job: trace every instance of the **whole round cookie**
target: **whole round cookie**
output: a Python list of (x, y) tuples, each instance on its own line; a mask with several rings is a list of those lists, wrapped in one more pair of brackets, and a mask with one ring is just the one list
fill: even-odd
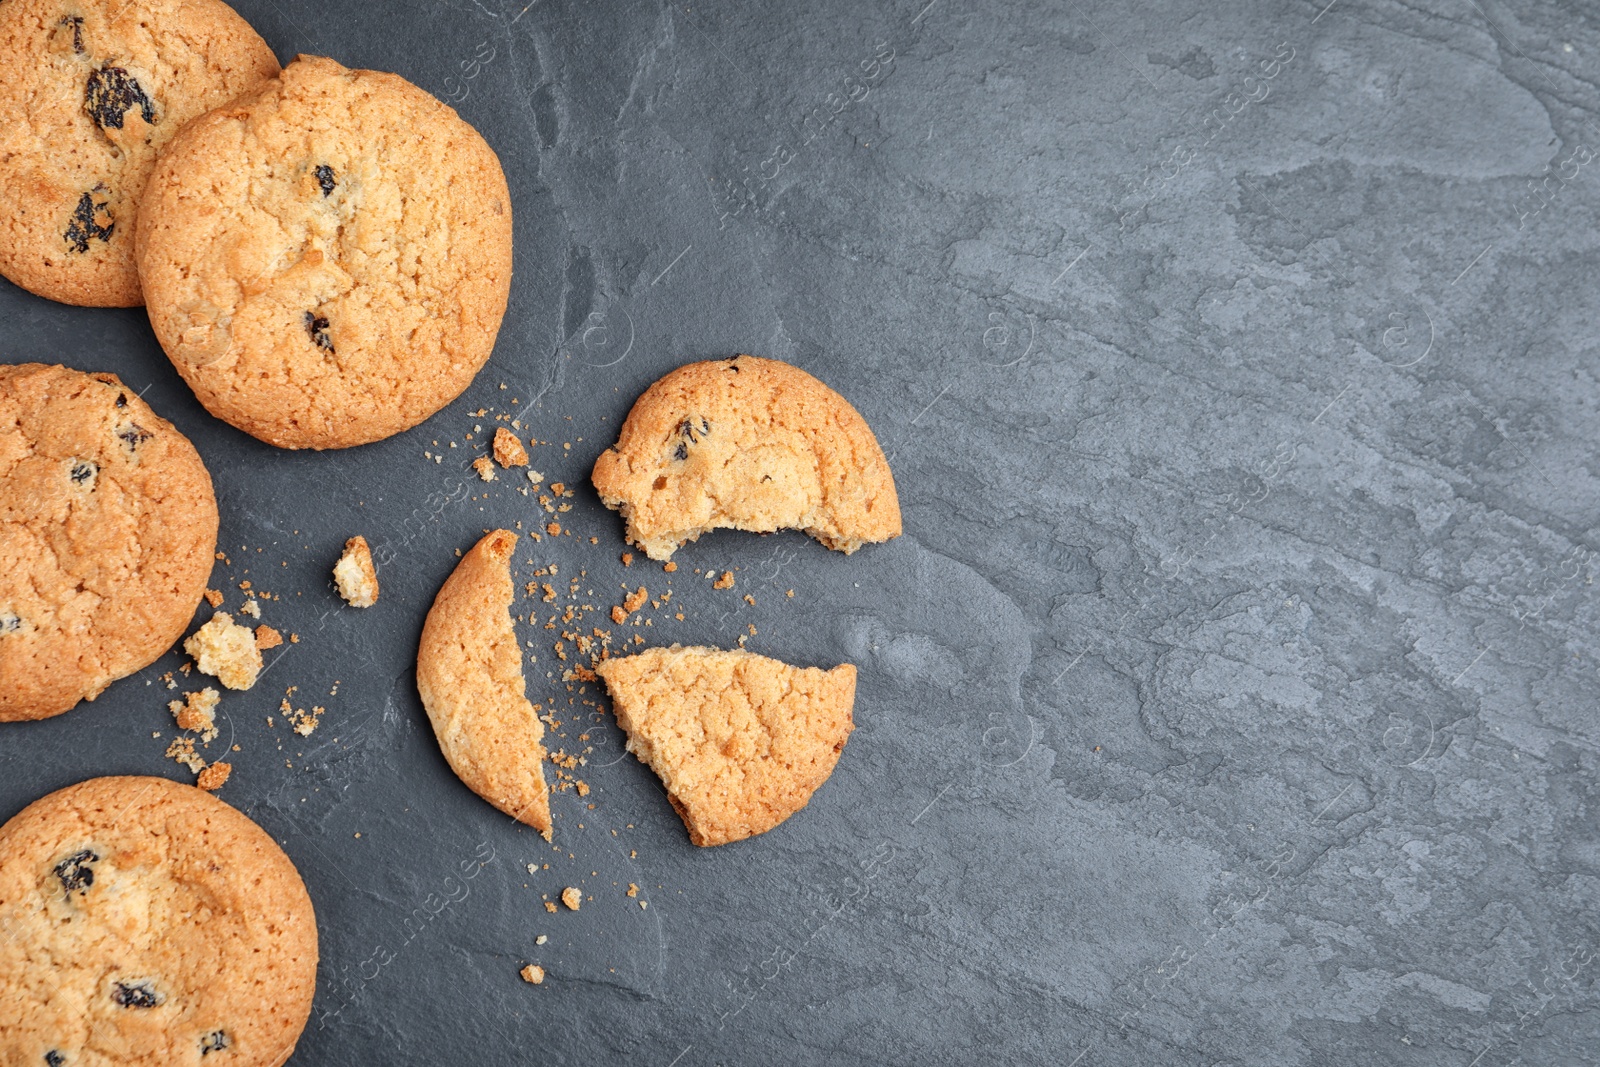
[(159, 657), (181, 636), (205, 590), (216, 550), (218, 511), (209, 474), (192, 444), (112, 374), (88, 374), (58, 366), (0, 364), (0, 721), (43, 718), (64, 712)]
[(98, 777), (44, 796), (0, 828), (0, 1063), (49, 1067), (187, 1066), (276, 1067), (287, 1061), (310, 1014), (319, 949), (313, 904), (294, 865), (267, 833), (240, 812), (200, 789), (158, 777)]
[(397, 75), (346, 68), (329, 59), (301, 56), (264, 88), (194, 121), (168, 145), (145, 189), (137, 253), (151, 324), (169, 357), (211, 413), (280, 448), (336, 448), (376, 441), (418, 424), (461, 393), (490, 355), (507, 302), (512, 268), (510, 197), (497, 157), (487, 143), (449, 107)]
[(147, 178), (161, 149), (188, 120), (262, 83), (280, 70), (271, 49), (237, 13), (219, 0), (8, 0), (0, 5), (0, 198), (9, 216), (0, 233), (0, 274), (44, 298), (88, 306), (135, 306), (142, 303), (134, 254), (138, 204)]

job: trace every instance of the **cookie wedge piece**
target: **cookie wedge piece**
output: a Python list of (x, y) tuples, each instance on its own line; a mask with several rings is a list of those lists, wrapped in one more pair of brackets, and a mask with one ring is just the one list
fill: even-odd
[(48, 794), (0, 827), (0, 1012), (0, 1062), (6, 1065), (156, 1067), (227, 1064), (233, 1067), (277, 1067), (288, 1060), (309, 1016), (316, 982), (319, 936), (312, 902), (297, 869), (271, 836), (244, 815), (201, 789), (157, 777), (99, 777)]
[(618, 722), (628, 735), (627, 748), (658, 773), (695, 846), (710, 846), (734, 842), (770, 830), (802, 808), (833, 771), (853, 727), (852, 712), (856, 682), (856, 667), (847, 663), (829, 670), (796, 667), (754, 653), (675, 645), (602, 661), (595, 669), (607, 685)]
[(442, 750), (452, 769), (469, 788), (500, 810), (552, 839), (548, 787), (541, 768), (547, 754), (542, 742), (544, 727), (526, 696), (520, 652), (510, 611), (515, 592), (509, 569), (518, 536), (502, 528), (486, 535), (465, 555), (440, 590), (425, 620), (417, 661), (417, 685)]
[(803, 370), (779, 361), (740, 355), (731, 359), (686, 364), (657, 381), (635, 402), (619, 433), (618, 441), (598, 458), (591, 477), (603, 502), (624, 516), (627, 538), (653, 559), (667, 561), (677, 548), (716, 527), (766, 533), (782, 529), (801, 529), (828, 547), (850, 554), (864, 544), (889, 540), (901, 533), (901, 517), (894, 482), (886, 458), (866, 421), (843, 397)]

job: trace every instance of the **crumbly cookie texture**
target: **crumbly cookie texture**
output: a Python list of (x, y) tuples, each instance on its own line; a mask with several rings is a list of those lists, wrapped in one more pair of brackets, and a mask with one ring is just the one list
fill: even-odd
[(357, 535), (347, 540), (343, 553), (333, 569), (333, 577), (341, 597), (354, 607), (362, 608), (374, 606), (379, 596), (379, 585), (375, 567), (368, 544), (363, 536)]
[(329, 59), (301, 56), (267, 85), (191, 122), (165, 149), (145, 188), (137, 244), (140, 276), (155, 333), (179, 372), (210, 412), (265, 441), (286, 448), (340, 448), (375, 441), (416, 425), (457, 396), (489, 358), (507, 302), (512, 268), (512, 216), (508, 189), (495, 152), (454, 110), (397, 75), (346, 68)]
[(184, 648), (195, 660), (197, 668), (202, 672), (217, 677), (228, 689), (247, 690), (253, 686), (264, 663), (254, 633), (248, 628), (234, 622), (228, 613), (216, 612), (211, 619), (184, 642)]
[(141, 194), (159, 152), (188, 120), (272, 79), (280, 69), (271, 49), (237, 13), (219, 0), (8, 0), (0, 6), (0, 202), (7, 206), (0, 224), (0, 273), (40, 296), (77, 305), (134, 307), (142, 302), (133, 248)]
[(209, 686), (197, 692), (186, 693), (183, 701), (171, 701), (168, 705), (169, 710), (174, 716), (178, 729), (199, 732), (205, 742), (213, 741), (218, 733), (215, 723), (215, 710), (220, 702), (220, 692)]
[(817, 788), (831, 775), (851, 731), (857, 669), (848, 663), (829, 670), (800, 668), (749, 652), (674, 646), (603, 660), (595, 669), (608, 688), (618, 723), (628, 734), (627, 748), (658, 773), (695, 846), (721, 845), (768, 831), (805, 806)]
[(181, 637), (202, 597), (214, 560), (219, 517), (210, 477), (191, 443), (111, 374), (87, 374), (55, 365), (0, 365), (0, 721), (43, 718), (64, 712), (155, 660)]
[(605, 504), (623, 514), (628, 539), (655, 560), (666, 560), (685, 543), (716, 527), (764, 532), (800, 528), (830, 548), (851, 553), (866, 543), (885, 541), (901, 533), (901, 517), (892, 475), (883, 453), (866, 422), (845, 399), (808, 373), (783, 362), (742, 355), (730, 359), (686, 364), (657, 381), (636, 401), (621, 429), (617, 443), (599, 456), (591, 478)]
[(510, 430), (504, 427), (498, 427), (494, 435), (492, 449), (495, 461), (505, 468), (526, 466), (530, 460), (526, 449), (516, 435)]
[(44, 1067), (165, 1067), (169, 1065), (275, 1067), (287, 1061), (308, 1018), (315, 986), (318, 946), (313, 905), (294, 866), (269, 835), (233, 808), (202, 790), (159, 777), (95, 778), (41, 798), (0, 828), (0, 1016), (0, 1063)]
[(526, 697), (520, 652), (510, 611), (516, 593), (509, 567), (518, 537), (509, 530), (494, 530), (467, 552), (444, 584), (425, 620), (417, 661), (417, 685), (442, 750), (452, 769), (474, 792), (505, 813), (539, 831), (549, 841), (552, 835), (548, 788), (541, 768), (547, 754), (542, 743), (544, 725)]

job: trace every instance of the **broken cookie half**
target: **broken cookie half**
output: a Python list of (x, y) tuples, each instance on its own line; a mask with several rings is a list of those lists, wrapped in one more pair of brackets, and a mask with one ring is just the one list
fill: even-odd
[(901, 518), (894, 482), (886, 458), (866, 421), (843, 397), (806, 372), (783, 362), (742, 355), (730, 359), (686, 364), (657, 381), (634, 403), (615, 444), (598, 458), (591, 477), (603, 502), (624, 516), (627, 538), (655, 560), (668, 560), (676, 549), (715, 527), (764, 532), (800, 528), (830, 548), (850, 553), (867, 543), (887, 541), (901, 533)]
[(452, 769), (468, 787), (497, 808), (552, 839), (548, 787), (541, 768), (547, 754), (542, 744), (544, 726), (525, 694), (521, 657), (510, 611), (515, 593), (509, 570), (518, 535), (503, 529), (486, 534), (461, 560), (436, 597), (424, 624), (417, 660), (417, 685), (442, 750)]
[(608, 687), (618, 723), (628, 734), (627, 748), (659, 775), (695, 846), (721, 845), (768, 831), (801, 809), (831, 773), (851, 732), (857, 669), (848, 663), (829, 670), (796, 667), (749, 652), (675, 646), (604, 660), (595, 668)]

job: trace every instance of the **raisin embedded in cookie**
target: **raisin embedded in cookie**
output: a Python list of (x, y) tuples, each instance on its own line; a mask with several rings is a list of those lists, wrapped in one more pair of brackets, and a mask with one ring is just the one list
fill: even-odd
[(310, 1013), (319, 951), (313, 906), (295, 866), (266, 832), (230, 806), (194, 787), (151, 776), (95, 778), (47, 795), (0, 827), (0, 1051), (3, 1065), (49, 1065), (278, 1067), (287, 1060)]
[(805, 806), (817, 788), (831, 775), (851, 731), (857, 669), (848, 663), (829, 670), (796, 667), (749, 652), (674, 646), (604, 660), (595, 668), (609, 690), (618, 724), (628, 733), (627, 748), (658, 773), (695, 846), (721, 845), (768, 831)]
[(192, 444), (112, 374), (88, 374), (56, 365), (0, 365), (0, 721), (43, 718), (61, 713), (159, 658), (182, 634), (203, 595), (214, 560), (219, 518), (211, 480)]
[(329, 59), (302, 56), (266, 86), (192, 122), (169, 144), (147, 184), (138, 236), (138, 263), (152, 325), (169, 358), (210, 412), (264, 441), (286, 448), (337, 448), (377, 441), (418, 424), (458, 395), (488, 359), (507, 303), (512, 267), (510, 197), (497, 156), (481, 136), (446, 105), (397, 75), (346, 68)]
[(492, 531), (467, 552), (440, 590), (425, 620), (417, 660), (417, 685), (442, 750), (451, 767), (469, 788), (500, 810), (551, 839), (552, 828), (547, 785), (542, 774), (544, 725), (537, 716), (538, 709), (526, 699), (520, 652), (510, 612), (515, 592), (509, 568), (518, 536), (504, 529)]
[(159, 151), (186, 121), (272, 78), (280, 68), (270, 48), (238, 14), (219, 0), (8, 0), (0, 5), (0, 200), (8, 216), (0, 232), (0, 274), (40, 296), (77, 305), (134, 307), (142, 302), (133, 251), (140, 195)]
[(782, 362), (741, 355), (732, 359), (686, 364), (657, 381), (634, 403), (615, 444), (598, 458), (591, 477), (604, 503), (623, 514), (628, 539), (655, 560), (668, 560), (677, 548), (715, 527), (762, 532), (800, 528), (830, 548), (851, 553), (866, 543), (886, 541), (901, 533), (901, 517), (893, 479), (885, 457), (867, 423), (845, 399), (808, 373)]

